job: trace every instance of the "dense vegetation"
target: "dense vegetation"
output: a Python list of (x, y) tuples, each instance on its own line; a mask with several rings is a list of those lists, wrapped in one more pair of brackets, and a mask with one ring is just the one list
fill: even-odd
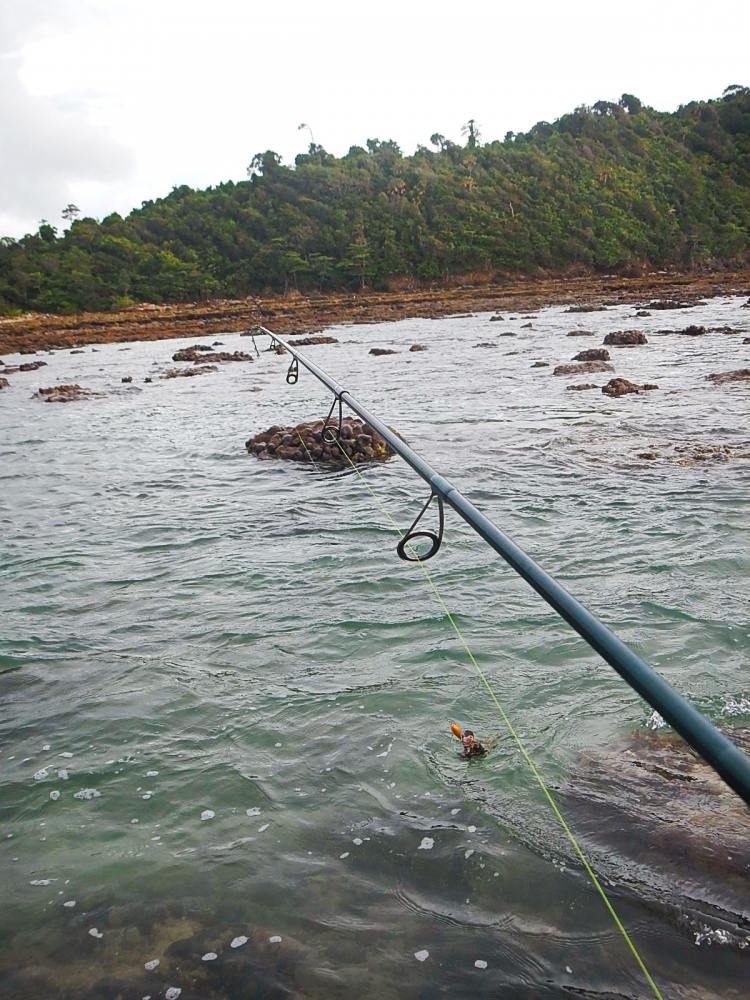
[(475, 271), (514, 273), (579, 265), (595, 270), (628, 272), (646, 266), (714, 264), (747, 259), (750, 242), (750, 89), (733, 85), (721, 99), (691, 103), (670, 114), (654, 111), (632, 96), (577, 109), (553, 123), (540, 122), (525, 134), (508, 133), (504, 140), (482, 143), (472, 121), (463, 147), (436, 134), (411, 156), (404, 156), (394, 142), (370, 140), (337, 159), (315, 144), (289, 168), (271, 150), (253, 157), (248, 180), (199, 191), (183, 186), (123, 217), (80, 218), (74, 205), (65, 210), (73, 224), (61, 236), (48, 222), (20, 240), (0, 239), (0, 311), (106, 309), (138, 301), (164, 302), (240, 296), (264, 290), (385, 287), (396, 278), (432, 280)]

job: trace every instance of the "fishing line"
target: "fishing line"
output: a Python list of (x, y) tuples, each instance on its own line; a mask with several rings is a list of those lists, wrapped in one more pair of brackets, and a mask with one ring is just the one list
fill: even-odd
[[(464, 636), (450, 611), (429, 571), (415, 550), (406, 542), (413, 556), (410, 561), (418, 562), (427, 581), (464, 650), (497, 709), (499, 714), (541, 790), (591, 882), (600, 896), (613, 921), (622, 936), (657, 1000), (664, 1000), (663, 995), (651, 975), (633, 941), (614, 908), (601, 883), (586, 857), (581, 846), (560, 810), (548, 787), (498, 698), (489, 680), (474, 656)], [(377, 507), (400, 536), (401, 530), (359, 469), (336, 438), (337, 446), (370, 494)]]

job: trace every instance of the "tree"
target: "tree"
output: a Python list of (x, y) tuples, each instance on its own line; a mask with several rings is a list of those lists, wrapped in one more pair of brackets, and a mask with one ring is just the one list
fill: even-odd
[(72, 222), (80, 215), (80, 210), (74, 203), (70, 203), (62, 210), (61, 215), (64, 220)]
[(480, 138), (478, 123), (472, 118), (467, 121), (462, 127), (461, 131), (463, 135), (467, 137), (467, 148), (471, 149), (475, 149)]

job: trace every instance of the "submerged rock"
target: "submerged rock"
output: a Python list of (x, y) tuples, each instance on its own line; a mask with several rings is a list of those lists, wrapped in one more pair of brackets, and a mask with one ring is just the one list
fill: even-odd
[(705, 378), (715, 384), (720, 384), (744, 381), (750, 380), (750, 369), (745, 368), (722, 373), (716, 373), (710, 374)]
[(606, 335), (603, 342), (606, 345), (622, 347), (627, 347), (640, 345), (648, 343), (647, 339), (644, 333), (636, 330), (630, 331), (614, 331)]
[(569, 337), (580, 336), (595, 336), (595, 333), (593, 331), (583, 330), (572, 330), (565, 335)]
[(19, 371), (24, 372), (34, 371), (38, 369), (47, 365), (47, 362), (41, 361), (36, 361), (34, 362), (29, 362), (21, 364), (18, 368)]
[(647, 308), (650, 310), (667, 310), (691, 308), (694, 305), (701, 304), (696, 302), (696, 303), (687, 302), (671, 299), (665, 299), (663, 300), (654, 300), (647, 304)]
[(247, 353), (238, 351), (232, 352), (214, 352), (209, 348), (198, 345), (177, 351), (172, 357), (172, 361), (188, 361), (198, 365), (228, 362), (254, 361), (253, 357)]
[(588, 349), (580, 352), (571, 360), (576, 361), (610, 361), (610, 354), (606, 349), (602, 348), (596, 349)]
[[(323, 434), (324, 420), (304, 422), (295, 426), (274, 426), (248, 439), (245, 444), (246, 450), (262, 461), (275, 458), (310, 464), (338, 467), (348, 467), (351, 463), (358, 464), (386, 461), (394, 454), (383, 438), (370, 426), (357, 418), (347, 417), (343, 419), (338, 442), (324, 440)], [(336, 423), (328, 425), (335, 431)]]
[[(206, 364), (194, 368), (180, 369), (168, 369), (159, 377), (162, 379), (168, 379), (184, 377), (191, 377), (218, 371), (217, 366)], [(145, 380), (150, 382), (150, 379)]]
[(398, 353), (396, 350), (383, 348), (374, 348), (376, 347), (370, 349), (368, 353), (375, 356), (390, 355)]
[(481, 342), (472, 346), (475, 348), (496, 348), (499, 346), (495, 343), (487, 342)]
[(8, 388), (10, 384), (6, 378), (2, 377), (0, 377), (0, 390), (6, 388)]
[(531, 366), (532, 368), (549, 367), (549, 363), (544, 361), (535, 361)]
[(84, 398), (91, 397), (97, 394), (83, 388), (77, 384), (63, 384), (40, 389), (31, 397), (41, 399), (46, 402), (64, 402), (75, 401)]
[(648, 383), (641, 385), (636, 384), (624, 378), (619, 377), (610, 380), (606, 385), (602, 387), (602, 393), (615, 398), (628, 394), (637, 394), (647, 390), (659, 389), (657, 385)]
[(580, 305), (571, 305), (564, 311), (567, 313), (589, 313), (599, 311), (604, 311), (606, 307), (601, 305), (582, 304)]
[(425, 345), (419, 344), (412, 344), (409, 349), (410, 352), (418, 352), (425, 351), (428, 349)]
[(602, 361), (590, 361), (576, 364), (570, 363), (557, 366), (553, 371), (553, 375), (558, 376), (576, 375), (599, 372), (614, 372), (613, 366)]
[(504, 321), (504, 317), (501, 315), (497, 314), (490, 317), (490, 322)]
[(566, 391), (582, 391), (586, 390), (595, 389), (599, 387), (595, 384), (591, 383), (580, 383), (576, 384), (571, 384), (566, 386)]
[(647, 317), (651, 316), (651, 314), (648, 310), (642, 309), (637, 311), (635, 315), (638, 317)]
[(692, 325), (680, 330), (674, 331), (676, 334), (684, 336), (701, 336), (707, 334), (708, 330), (705, 326)]

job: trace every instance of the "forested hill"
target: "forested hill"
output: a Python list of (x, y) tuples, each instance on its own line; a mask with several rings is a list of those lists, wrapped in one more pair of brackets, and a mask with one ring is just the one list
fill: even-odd
[(747, 260), (750, 249), (750, 88), (733, 86), (720, 99), (692, 103), (671, 114), (654, 111), (632, 96), (577, 109), (553, 123), (540, 122), (525, 134), (508, 133), (503, 141), (482, 142), (471, 122), (465, 146), (435, 135), (411, 156), (404, 156), (394, 142), (372, 140), (337, 159), (315, 144), (288, 167), (271, 150), (253, 157), (248, 180), (198, 191), (183, 186), (123, 218), (114, 213), (102, 221), (78, 217), (62, 235), (45, 222), (34, 235), (0, 241), (0, 313), (32, 308), (51, 312), (120, 307), (132, 301), (164, 302), (241, 296), (265, 290), (385, 287), (397, 277), (433, 281), (469, 272), (521, 273), (579, 265), (593, 270), (629, 272), (645, 266), (716, 264)]

